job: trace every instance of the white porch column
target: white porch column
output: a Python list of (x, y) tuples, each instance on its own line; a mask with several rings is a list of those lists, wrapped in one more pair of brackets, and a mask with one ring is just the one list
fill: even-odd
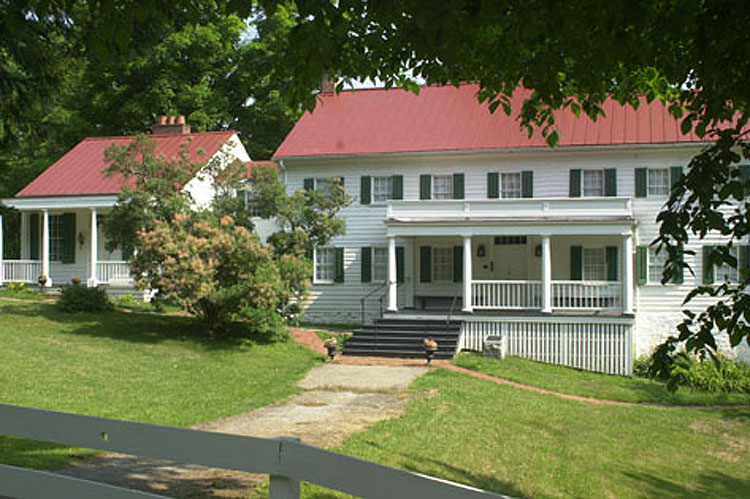
[(461, 311), (471, 313), (473, 310), (472, 301), (472, 253), (471, 236), (463, 236), (463, 307)]
[(623, 269), (622, 288), (623, 298), (622, 303), (623, 309), (623, 313), (628, 314), (633, 314), (634, 310), (634, 289), (633, 285), (634, 281), (633, 256), (633, 240), (632, 233), (628, 232), (624, 237), (622, 248), (623, 248)]
[(397, 284), (396, 241), (395, 236), (388, 236), (388, 301), (387, 310), (393, 312), (398, 311), (397, 296)]
[(0, 286), (3, 286), (4, 277), (3, 250), (4, 252), (3, 241), (3, 220), (1, 215), (0, 217)]
[(541, 235), (542, 259), (541, 260), (542, 294), (542, 312), (547, 313), (552, 313), (552, 290), (551, 267), (551, 250), (550, 235)]
[(43, 209), (42, 250), (42, 274), (46, 276), (47, 280), (44, 287), (52, 287), (52, 280), (50, 274), (49, 249), (50, 240), (49, 219), (49, 214), (47, 209)]
[(97, 212), (96, 208), (91, 208), (91, 233), (90, 242), (91, 246), (90, 251), (90, 267), (88, 283), (89, 286), (94, 287), (98, 284), (97, 268), (98, 254), (98, 243), (97, 220)]

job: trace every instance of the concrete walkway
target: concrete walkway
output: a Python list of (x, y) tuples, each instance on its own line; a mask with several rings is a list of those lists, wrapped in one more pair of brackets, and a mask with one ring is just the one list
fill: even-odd
[[(349, 435), (362, 431), (378, 421), (400, 416), (410, 396), (408, 389), (411, 382), (429, 370), (422, 361), (419, 366), (372, 366), (329, 363), (313, 368), (299, 384), (302, 392), (287, 401), (195, 427), (197, 429), (249, 436), (266, 437), (288, 436), (300, 438), (303, 442), (320, 447), (330, 447), (342, 444)], [(83, 478), (175, 497), (247, 497), (255, 484), (266, 479), (262, 476), (113, 454), (106, 454), (59, 471), (62, 473)]]

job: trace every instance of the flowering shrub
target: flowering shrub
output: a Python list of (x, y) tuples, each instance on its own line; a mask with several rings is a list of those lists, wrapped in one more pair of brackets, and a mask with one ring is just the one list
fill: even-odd
[(156, 289), (160, 294), (169, 296), (185, 310), (199, 319), (209, 334), (226, 333), (234, 329), (232, 322), (244, 324), (245, 333), (257, 333), (268, 338), (283, 334), (283, 320), (299, 311), (294, 302), (306, 293), (310, 275), (308, 265), (300, 258), (285, 256), (276, 261), (268, 247), (245, 227), (237, 225), (232, 217), (224, 216), (219, 219), (206, 212), (176, 215), (170, 223), (156, 221), (152, 230), (140, 231), (138, 238), (139, 252), (134, 260), (134, 274), (143, 276), (137, 281), (137, 287)]

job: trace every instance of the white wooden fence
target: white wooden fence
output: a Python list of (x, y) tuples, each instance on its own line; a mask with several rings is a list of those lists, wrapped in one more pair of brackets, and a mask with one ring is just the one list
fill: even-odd
[(2, 260), (0, 263), (0, 271), (2, 274), (0, 282), (10, 282), (37, 283), (38, 278), (41, 273), (42, 265), (40, 260)]
[(134, 281), (130, 273), (129, 263), (126, 261), (97, 261), (97, 279), (99, 283), (120, 286), (132, 286)]
[(552, 281), (552, 307), (558, 309), (616, 309), (621, 307), (621, 295), (622, 283), (613, 281)]
[[(389, 467), (317, 448), (286, 439), (264, 439), (130, 422), (0, 404), (0, 434), (62, 444), (153, 458), (270, 475), (270, 499), (299, 498), (301, 480), (361, 497), (384, 498), (412, 498), (416, 497), (469, 499), (473, 498), (506, 497), (460, 484)], [(70, 498), (139, 498), (160, 496), (66, 476), (0, 465), (0, 497)]]
[(472, 284), (472, 307), (478, 310), (501, 309), (513, 310), (528, 309), (541, 309), (541, 302), (542, 286), (541, 281), (523, 281), (517, 280), (491, 281), (474, 280)]
[(490, 335), (501, 336), (505, 355), (514, 355), (542, 362), (609, 374), (632, 375), (633, 348), (632, 325), (620, 322), (526, 321), (509, 319), (504, 321), (465, 321), (462, 326), (462, 331), (459, 346), (460, 350), (483, 351), (485, 338)]

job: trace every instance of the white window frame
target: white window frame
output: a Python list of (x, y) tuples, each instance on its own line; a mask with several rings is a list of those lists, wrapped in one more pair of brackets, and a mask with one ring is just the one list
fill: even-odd
[[(714, 283), (720, 284), (725, 283), (739, 283), (739, 259), (738, 261), (738, 267), (732, 267), (726, 263), (719, 265), (714, 265)], [(738, 259), (737, 246), (732, 246), (729, 250), (731, 255)]]
[[(648, 247), (647, 266), (647, 283), (652, 284), (661, 284), (661, 281), (665, 265), (668, 258), (668, 253), (664, 248), (656, 254), (656, 247)], [(656, 273), (658, 267), (658, 275)]]
[(324, 191), (330, 192), (332, 187), (337, 181), (341, 181), (343, 177), (339, 176), (335, 176), (331, 177), (314, 177), (314, 187), (316, 191)]
[[(431, 262), (432, 272), (432, 282), (452, 282), (454, 273), (453, 264), (453, 247), (437, 246), (432, 248)], [(443, 257), (445, 261), (438, 261)]]
[[(581, 197), (603, 197), (605, 194), (605, 169), (584, 169), (581, 173)], [(587, 177), (592, 178), (590, 177), (598, 176), (601, 180), (600, 186), (596, 187), (587, 186)], [(592, 193), (592, 189), (596, 190)]]
[(388, 248), (384, 246), (382, 247), (373, 247), (371, 267), (372, 282), (385, 282), (388, 277)]
[[(584, 247), (582, 251), (582, 280), (587, 281), (606, 281), (607, 277), (607, 270), (606, 251), (604, 247)], [(601, 262), (593, 262), (589, 261), (594, 257)], [(597, 275), (592, 275), (594, 269), (598, 269)]]
[[(453, 174), (432, 174), (432, 199), (437, 200), (453, 199)], [(442, 189), (438, 190), (438, 185)]]
[(384, 204), (393, 197), (393, 175), (379, 175), (371, 177), (371, 188), (372, 204)]
[(259, 208), (257, 202), (257, 195), (255, 191), (253, 186), (248, 184), (243, 191), (244, 193), (245, 209), (252, 218), (260, 218), (260, 213)]
[(335, 247), (323, 247), (321, 248), (315, 248), (314, 255), (314, 283), (319, 284), (330, 284), (334, 283), (335, 275)]
[(49, 261), (54, 262), (62, 262), (63, 258), (64, 248), (63, 219), (63, 215), (49, 215)]
[(647, 197), (664, 197), (668, 196), (671, 188), (670, 173), (669, 168), (647, 168)]
[(502, 173), (500, 181), (501, 198), (506, 199), (518, 199), (522, 197), (522, 174), (519, 172), (510, 172), (508, 173)]

